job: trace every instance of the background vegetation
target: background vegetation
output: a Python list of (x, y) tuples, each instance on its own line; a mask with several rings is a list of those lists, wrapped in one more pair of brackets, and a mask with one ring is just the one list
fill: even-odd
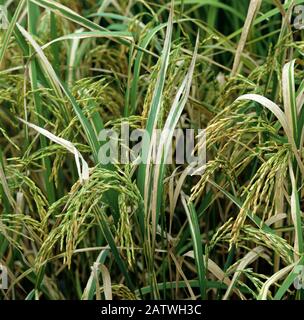
[[(293, 27), (295, 16), (294, 6), (304, 1), (254, 0), (178, 0), (174, 1), (116, 0), (85, 1), (21, 0), (0, 1), (8, 7), (9, 28), (0, 32), (0, 261), (9, 271), (9, 288), (0, 292), (2, 299), (294, 299), (303, 299), (303, 290), (296, 290), (293, 284), (299, 266), (304, 265), (303, 226), (304, 129), (303, 32)], [(153, 128), (207, 128), (207, 164), (201, 176), (188, 176), (185, 165), (146, 165), (116, 164), (103, 166), (98, 161), (99, 142), (98, 133), (101, 129), (118, 127), (125, 120), (134, 128), (146, 128), (150, 133)], [(86, 162), (90, 168), (88, 180)]]

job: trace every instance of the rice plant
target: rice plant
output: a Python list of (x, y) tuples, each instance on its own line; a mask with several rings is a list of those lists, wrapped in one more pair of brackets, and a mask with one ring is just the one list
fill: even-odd
[[(209, 0), (128, 0), (99, 1), (33, 0), (0, 0), (0, 266), (8, 272), (8, 284), (0, 289), (0, 299), (41, 300), (159, 299), (260, 300), (304, 300), (304, 206), (304, 83), (303, 58), (304, 0)], [(188, 131), (194, 135), (193, 148), (180, 150), (180, 140)], [(204, 156), (194, 167), (178, 159), (193, 157), (204, 149)], [(142, 138), (125, 144), (124, 126)], [(161, 132), (160, 140), (153, 139), (156, 129)]]

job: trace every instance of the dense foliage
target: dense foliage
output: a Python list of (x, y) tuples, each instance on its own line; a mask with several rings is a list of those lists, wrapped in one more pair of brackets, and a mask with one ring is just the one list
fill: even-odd
[[(102, 1), (2, 0), (0, 4), (7, 4), (8, 28), (0, 31), (0, 263), (8, 268), (9, 288), (0, 292), (2, 299), (299, 299), (303, 298), (303, 289), (293, 286), (304, 262), (303, 226), (304, 128), (303, 32), (294, 23), (302, 1), (256, 0), (177, 0), (173, 1), (117, 0)], [(102, 129), (119, 128), (122, 123), (127, 123), (134, 129), (168, 128), (169, 136), (174, 129), (206, 129), (207, 164), (202, 167), (199, 175), (187, 175), (187, 166), (179, 164), (127, 163), (101, 164), (98, 156), (101, 144), (97, 136)]]

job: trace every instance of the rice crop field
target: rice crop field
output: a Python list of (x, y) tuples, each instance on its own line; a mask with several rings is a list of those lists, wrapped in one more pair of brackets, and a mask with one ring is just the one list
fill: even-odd
[(304, 300), (304, 41), (304, 0), (75, 0), (0, 0), (0, 300)]

